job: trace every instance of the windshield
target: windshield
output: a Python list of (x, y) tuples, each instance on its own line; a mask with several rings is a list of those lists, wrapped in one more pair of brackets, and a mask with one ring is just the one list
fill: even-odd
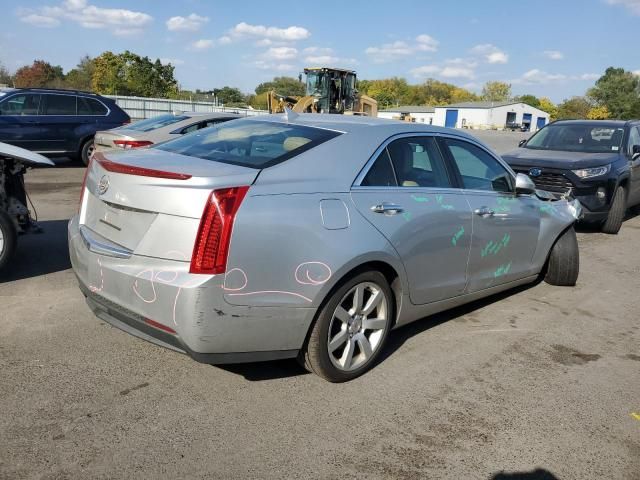
[(190, 117), (170, 114), (166, 114), (155, 117), (149, 119), (143, 120), (117, 128), (142, 132), (148, 132), (160, 128), (188, 119)]
[(618, 152), (621, 147), (624, 131), (622, 127), (576, 123), (572, 124), (552, 124), (542, 129), (525, 143), (525, 148), (544, 150), (554, 150), (593, 153)]
[(312, 95), (319, 96), (323, 94), (323, 82), (325, 75), (321, 72), (317, 72), (309, 71), (307, 74), (307, 95)]
[(219, 162), (261, 169), (274, 165), (293, 157), (339, 135), (339, 132), (297, 125), (241, 119), (231, 121), (198, 131), (192, 134), (158, 145), (157, 149)]

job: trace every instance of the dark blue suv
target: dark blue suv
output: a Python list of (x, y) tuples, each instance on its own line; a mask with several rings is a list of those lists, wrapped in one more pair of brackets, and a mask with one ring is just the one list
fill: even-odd
[(93, 150), (93, 139), (96, 131), (110, 129), (130, 122), (130, 117), (110, 99), (92, 93), (67, 90), (29, 88), (25, 89), (0, 89), (0, 142), (7, 143), (52, 157), (65, 156), (81, 159), (86, 165)]

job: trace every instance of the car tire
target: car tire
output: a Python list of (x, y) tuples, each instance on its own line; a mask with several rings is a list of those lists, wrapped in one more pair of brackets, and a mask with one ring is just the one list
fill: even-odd
[(604, 233), (611, 234), (617, 234), (621, 228), (623, 219), (626, 211), (626, 189), (623, 187), (618, 187), (614, 193), (612, 204), (607, 217), (600, 230)]
[[(384, 275), (377, 271), (365, 271), (350, 277), (332, 292), (320, 310), (312, 327), (307, 341), (298, 359), (307, 370), (331, 382), (343, 382), (356, 378), (370, 369), (378, 360), (393, 322), (395, 311), (394, 295)], [(372, 304), (376, 305), (367, 315), (367, 311)], [(372, 301), (377, 294), (378, 301)]]
[(558, 286), (575, 286), (579, 273), (579, 248), (575, 231), (573, 225), (563, 233), (556, 241), (550, 252), (544, 279), (546, 283)]
[(15, 251), (17, 243), (17, 231), (10, 217), (4, 212), (0, 212), (0, 271), (8, 264)]
[(80, 158), (84, 165), (88, 166), (91, 156), (95, 148), (94, 143), (94, 138), (92, 137), (84, 142), (81, 148), (80, 153)]

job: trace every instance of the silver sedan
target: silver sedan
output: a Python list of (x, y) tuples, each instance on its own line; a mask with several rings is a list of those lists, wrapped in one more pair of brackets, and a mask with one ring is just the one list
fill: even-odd
[(108, 151), (114, 149), (127, 149), (145, 147), (177, 138), (182, 135), (242, 117), (241, 115), (232, 113), (223, 113), (175, 112), (160, 115), (109, 130), (99, 131), (95, 134), (94, 140), (95, 150), (100, 151)]
[(573, 225), (581, 211), (577, 201), (538, 196), (529, 177), (516, 174), (494, 153), (471, 136), (456, 130), (363, 117), (293, 113), (242, 119), (203, 130), (156, 147), (123, 153), (97, 153), (87, 171), (79, 214), (68, 223), (71, 262), (89, 306), (99, 318), (131, 334), (211, 364), (298, 358), (308, 369), (331, 381), (346, 381), (374, 366), (392, 329), (441, 311), (530, 282), (542, 277), (554, 285), (575, 285), (578, 274), (578, 249)]

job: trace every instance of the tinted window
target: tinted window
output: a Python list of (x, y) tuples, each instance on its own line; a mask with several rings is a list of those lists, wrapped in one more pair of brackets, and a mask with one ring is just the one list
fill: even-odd
[(361, 183), (362, 186), (397, 186), (396, 180), (389, 155), (386, 148), (385, 148), (376, 160), (369, 170), (363, 181)]
[(43, 114), (46, 115), (76, 115), (76, 97), (71, 95), (55, 95), (49, 94), (43, 96), (44, 109)]
[(507, 170), (492, 156), (484, 150), (468, 142), (450, 139), (445, 139), (444, 141), (457, 167), (462, 178), (464, 189), (496, 191), (497, 192), (512, 192), (512, 181), (511, 176)]
[(559, 150), (594, 153), (603, 152), (619, 151), (622, 143), (624, 132), (623, 127), (610, 126), (599, 124), (575, 123), (561, 124), (552, 124), (542, 129), (526, 143), (525, 148), (544, 150)]
[[(197, 123), (183, 129), (180, 133), (185, 134), (193, 132), (200, 129), (204, 128), (204, 124), (202, 123)], [(171, 132), (174, 133), (179, 133), (177, 132)]]
[(97, 100), (90, 98), (82, 97), (78, 97), (78, 102), (77, 106), (79, 115), (106, 115), (108, 111), (106, 107), (102, 103)]
[(446, 188), (451, 187), (444, 162), (433, 137), (413, 137), (399, 139), (390, 143), (387, 147), (399, 185), (405, 187), (433, 187)]
[(10, 97), (4, 100), (0, 105), (0, 115), (37, 115), (41, 96), (34, 94), (23, 94)]
[(165, 143), (156, 147), (158, 149), (209, 160), (256, 168), (266, 168), (293, 157), (339, 135), (339, 132), (297, 125), (244, 119), (231, 122), (226, 122)]
[(188, 116), (180, 115), (166, 114), (148, 119), (139, 121), (132, 124), (126, 125), (120, 128), (142, 132), (147, 132), (173, 124), (190, 118)]

